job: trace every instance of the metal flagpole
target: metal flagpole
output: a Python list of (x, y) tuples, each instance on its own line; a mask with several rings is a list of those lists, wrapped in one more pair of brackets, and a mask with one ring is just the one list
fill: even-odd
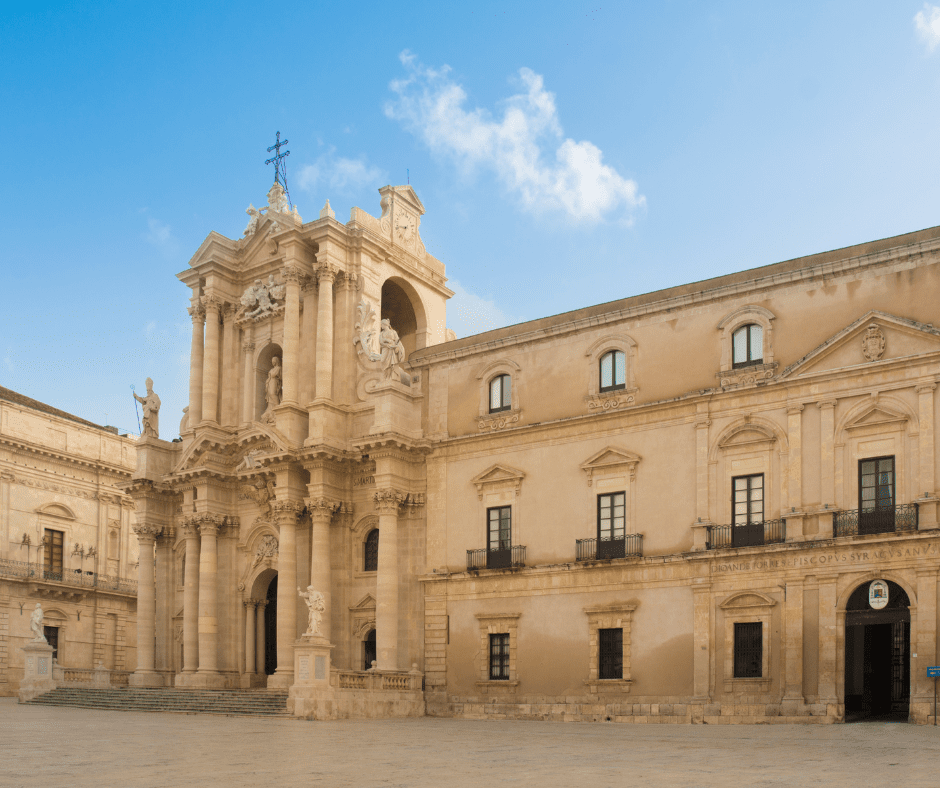
[(130, 388), (132, 391), (132, 396), (134, 396), (135, 410), (135, 414), (137, 415), (138, 425), (138, 434), (142, 434), (142, 430), (140, 421), (140, 417), (137, 400), (135, 393), (135, 388), (134, 384), (130, 384)]

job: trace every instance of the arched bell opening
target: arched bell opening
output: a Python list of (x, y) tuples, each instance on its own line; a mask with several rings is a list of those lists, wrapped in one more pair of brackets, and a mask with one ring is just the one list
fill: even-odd
[(907, 721), (910, 709), (910, 666), (911, 618), (909, 597), (901, 586), (890, 580), (879, 579), (861, 583), (847, 600), (845, 619), (845, 660), (844, 683), (845, 718), (848, 722), (869, 719)]
[(390, 278), (382, 285), (381, 300), (381, 319), (388, 319), (393, 329), (397, 332), (405, 350), (406, 358), (417, 349), (427, 346), (427, 327), (423, 306), (420, 298), (412, 286), (403, 279)]

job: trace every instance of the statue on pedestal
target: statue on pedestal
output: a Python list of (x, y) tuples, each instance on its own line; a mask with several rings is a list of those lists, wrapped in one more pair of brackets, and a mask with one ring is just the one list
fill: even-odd
[(34, 634), (33, 642), (38, 642), (47, 643), (44, 633), (43, 623), (44, 621), (44, 614), (40, 603), (37, 602), (34, 610), (31, 615), (30, 622), (30, 626), (31, 630)]
[(320, 626), (322, 619), (322, 614), (325, 610), (325, 600), (322, 593), (314, 589), (310, 584), (305, 592), (298, 587), (299, 594), (305, 601), (308, 607), (309, 616), (307, 631), (303, 634), (308, 635), (318, 635), (322, 636)]
[(379, 343), (381, 364), (385, 371), (385, 379), (393, 377), (396, 367), (405, 360), (405, 351), (398, 334), (391, 326), (389, 319), (383, 319), (380, 324)]
[(147, 395), (142, 397), (133, 392), (134, 398), (141, 403), (143, 413), (142, 418), (142, 436), (159, 438), (158, 415), (161, 403), (159, 397), (153, 390), (153, 381), (148, 377), (146, 380)]
[(274, 423), (274, 408), (278, 406), (281, 402), (282, 380), (282, 368), (280, 364), (280, 358), (276, 356), (272, 358), (272, 366), (269, 371), (265, 385), (265, 399), (267, 407), (262, 416), (262, 423)]

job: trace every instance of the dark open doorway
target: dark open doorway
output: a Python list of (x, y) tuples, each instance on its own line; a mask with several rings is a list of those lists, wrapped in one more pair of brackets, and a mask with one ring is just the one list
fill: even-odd
[(277, 665), (277, 595), (278, 579), (276, 575), (271, 581), (268, 587), (266, 597), (267, 603), (264, 610), (265, 647), (264, 662), (264, 671), (266, 675), (274, 675)]
[[(910, 707), (910, 622), (909, 599), (901, 587), (891, 581), (865, 582), (855, 590), (849, 600), (846, 611), (845, 644), (845, 693), (846, 721), (869, 719), (907, 721)], [(876, 606), (885, 586), (887, 586), (887, 604), (880, 608), (872, 606), (870, 599), (874, 597)]]
[(376, 632), (373, 628), (368, 634), (363, 644), (363, 670), (369, 670), (372, 666), (372, 662), (376, 660), (377, 651), (376, 650)]

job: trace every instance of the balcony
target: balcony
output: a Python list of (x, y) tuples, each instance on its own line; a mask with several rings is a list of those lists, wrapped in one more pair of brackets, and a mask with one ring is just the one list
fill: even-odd
[(76, 587), (112, 591), (137, 596), (137, 580), (124, 578), (77, 570), (68, 570), (55, 572), (47, 569), (40, 563), (31, 563), (0, 559), (0, 576), (42, 582), (61, 587)]
[(907, 504), (880, 508), (836, 512), (834, 516), (833, 531), (835, 537), (916, 531), (918, 527), (918, 504)]
[(643, 534), (627, 534), (623, 538), (615, 539), (604, 538), (599, 541), (595, 538), (576, 540), (576, 561), (582, 561), (600, 560), (631, 557), (643, 557), (642, 546)]
[(467, 570), (515, 568), (525, 566), (525, 546), (515, 545), (507, 548), (467, 550)]
[(740, 547), (759, 546), (784, 542), (786, 538), (786, 519), (778, 519), (743, 525), (724, 525), (708, 526), (707, 531), (706, 549), (736, 548)]

